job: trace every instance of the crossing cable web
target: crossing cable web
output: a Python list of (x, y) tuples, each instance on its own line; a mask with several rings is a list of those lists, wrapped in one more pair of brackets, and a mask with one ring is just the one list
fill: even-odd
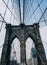
[(0, 19), (1, 17), (3, 21), (0, 20), (1, 24), (0, 31), (4, 22), (5, 24), (4, 19), (8, 25), (8, 23), (9, 23), (13, 25), (17, 25), (18, 23), (18, 26), (21, 22), (21, 17), (20, 4), (20, 0), (1, 0), (2, 7), (4, 3), (5, 6), (4, 8), (6, 9), (3, 10), (3, 16), (1, 12), (2, 12), (2, 9), (0, 13)]
[[(16, 3), (16, 5), (14, 5), (15, 7), (14, 7), (14, 14), (17, 15), (18, 22), (17, 23), (19, 22), (19, 24), (21, 23), (21, 7), (20, 7), (20, 0), (12, 0), (13, 1), (13, 4), (15, 4)], [(16, 9), (16, 8), (18, 8)], [(18, 5), (18, 6), (17, 5)], [(17, 10), (18, 10), (18, 11)], [(16, 13), (16, 14), (15, 13)], [(20, 22), (19, 21), (20, 21)]]
[[(15, 1), (12, 0), (11, 2), (12, 2), (10, 6), (12, 6), (12, 7), (8, 8), (10, 7), (8, 5), (7, 7), (13, 16), (16, 20), (18, 23), (19, 19), (16, 18), (19, 17), (19, 0), (13, 0)], [(11, 10), (13, 9), (11, 9), (13, 6), (11, 5), (14, 4), (14, 10), (15, 14), (15, 16)], [(5, 2), (4, 0), (4, 4), (7, 5)], [(11, 1), (9, 0), (9, 2)]]
[[(46, 18), (47, 14), (47, 7), (42, 14), (38, 22), (38, 23), (42, 24), (42, 22), (45, 22), (43, 23), (47, 25), (47, 16)], [(42, 17), (46, 16), (45, 17), (45, 18)]]
[[(43, 14), (41, 7), (39, 6), (39, 8), (42, 14)], [(38, 4), (39, 5), (39, 1), (37, 0)], [(43, 16), (44, 21), (45, 19), (45, 17)], [(45, 22), (46, 24), (46, 21)]]
[[(47, 8), (46, 0), (29, 0), (29, 1), (28, 0), (25, 0), (25, 7), (24, 8), (26, 9), (24, 11), (25, 14), (24, 14), (24, 22), (25, 22), (25, 24), (33, 24), (33, 23), (37, 23), (39, 21), (39, 23), (41, 23), (41, 21), (40, 18), (44, 11)], [(44, 13), (45, 15), (43, 15), (43, 20), (45, 22), (45, 25), (47, 25), (47, 21), (45, 20), (45, 15), (47, 15), (47, 13), (46, 14)], [(44, 24), (43, 22), (42, 23)], [(42, 18), (41, 18), (42, 19)], [(44, 20), (45, 20), (45, 21)], [(42, 25), (41, 25), (42, 26)]]
[[(4, 13), (4, 19), (7, 11), (7, 5)], [(3, 23), (4, 22), (2, 22), (0, 30), (1, 31)], [(9, 1), (10, 0), (8, 0), (7, 4), (8, 6)]]
[[(5, 6), (4, 18), (6, 14), (7, 16), (7, 12), (9, 9), (9, 14), (12, 14), (12, 15), (18, 23), (20, 15), (19, 12), (19, 0), (14, 0), (16, 1), (10, 0), (8, 0), (8, 3), (6, 0), (2, 0), (2, 4), (3, 2), (6, 7)], [(15, 16), (13, 13), (15, 12)], [(14, 9), (14, 11), (11, 10)], [(6, 2), (7, 2), (7, 3), (6, 4)], [(10, 4), (10, 2), (11, 2), (11, 3)], [(18, 17), (18, 18), (17, 19), (17, 17)], [(8, 23), (8, 22), (7, 21), (7, 23)]]
[[(42, 19), (41, 16), (43, 13), (46, 7), (47, 8), (47, 4), (46, 4), (46, 1), (43, 0), (40, 0), (41, 1), (37, 0), (35, 1), (35, 0), (25, 0), (23, 1), (23, 21), (26, 25), (31, 23), (31, 26), (33, 23), (37, 23), (38, 22), (41, 23), (40, 19)], [(5, 16), (8, 15), (7, 11), (9, 10), (10, 13), (10, 20), (9, 21), (14, 20), (14, 21), (12, 21), (14, 23), (17, 22), (16, 24), (14, 24), (14, 25), (17, 25), (18, 23), (19, 22), (19, 25), (21, 23), (21, 7), (20, 7), (20, 0), (8, 0), (6, 1), (6, 0), (2, 0), (3, 3), (4, 3), (4, 5), (7, 6), (5, 8), (4, 16), (3, 16), (7, 23), (8, 23), (6, 19), (8, 18)], [(43, 22), (45, 22), (45, 24), (47, 25), (47, 20), (45, 20), (45, 15), (47, 15), (47, 13), (45, 15), (43, 15)], [(45, 6), (42, 6), (44, 3), (45, 2)], [(1, 29), (3, 24), (1, 25)], [(11, 2), (11, 5), (10, 5), (10, 2)], [(44, 8), (42, 9), (42, 7)], [(8, 22), (11, 23), (11, 22)], [(27, 4), (29, 4), (27, 5)], [(12, 6), (10, 7), (10, 6)], [(14, 21), (16, 21), (14, 22)], [(41, 7), (42, 6), (42, 7)], [(2, 15), (2, 14), (1, 14)], [(19, 21), (20, 21), (20, 22)], [(12, 25), (13, 25), (13, 24)]]

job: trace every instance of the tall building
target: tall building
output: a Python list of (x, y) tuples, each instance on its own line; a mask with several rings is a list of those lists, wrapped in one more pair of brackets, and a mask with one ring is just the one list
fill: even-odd
[(13, 50), (12, 54), (13, 52), (12, 57), (10, 61), (10, 65), (19, 65), (18, 61), (17, 63), (16, 52), (13, 44)]
[(16, 56), (16, 52), (14, 48), (13, 53), (12, 60), (17, 60)]
[(33, 49), (32, 47), (31, 52), (31, 58), (27, 61), (27, 65), (38, 65), (37, 58), (37, 54), (34, 47)]

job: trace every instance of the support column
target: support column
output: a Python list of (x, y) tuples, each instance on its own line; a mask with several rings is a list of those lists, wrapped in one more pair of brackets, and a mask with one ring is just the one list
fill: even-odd
[(8, 51), (8, 47), (10, 36), (10, 31), (11, 25), (10, 24), (6, 24), (6, 34), (4, 44), (2, 52), (1, 61), (1, 65), (6, 65), (6, 64), (8, 60), (8, 56), (7, 55)]
[(26, 65), (26, 53), (25, 44), (21, 43), (21, 63), (24, 65)]
[(35, 37), (34, 35), (35, 39), (35, 46), (37, 50), (38, 56), (38, 60), (39, 64), (37, 65), (45, 65), (46, 61), (46, 58), (44, 49), (41, 39), (39, 29), (39, 24), (34, 24), (34, 31)]
[(21, 61), (22, 65), (26, 65), (26, 51), (25, 40), (24, 30), (24, 26), (22, 25), (21, 27), (20, 34), (21, 46), (20, 44), (21, 50)]

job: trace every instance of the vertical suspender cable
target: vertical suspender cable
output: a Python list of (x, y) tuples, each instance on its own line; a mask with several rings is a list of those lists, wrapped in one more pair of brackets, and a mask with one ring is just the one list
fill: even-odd
[(20, 4), (20, 0), (19, 1), (19, 9), (20, 21), (20, 25), (22, 23), (21, 16), (21, 9)]
[(24, 21), (25, 11), (25, 0), (23, 0), (23, 23), (24, 25)]

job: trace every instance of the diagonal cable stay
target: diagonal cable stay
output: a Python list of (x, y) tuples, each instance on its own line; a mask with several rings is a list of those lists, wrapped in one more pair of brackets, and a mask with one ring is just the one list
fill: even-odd
[(17, 19), (8, 6), (5, 2), (6, 1), (2, 0), (8, 9), (16, 20), (18, 23), (18, 20)]

